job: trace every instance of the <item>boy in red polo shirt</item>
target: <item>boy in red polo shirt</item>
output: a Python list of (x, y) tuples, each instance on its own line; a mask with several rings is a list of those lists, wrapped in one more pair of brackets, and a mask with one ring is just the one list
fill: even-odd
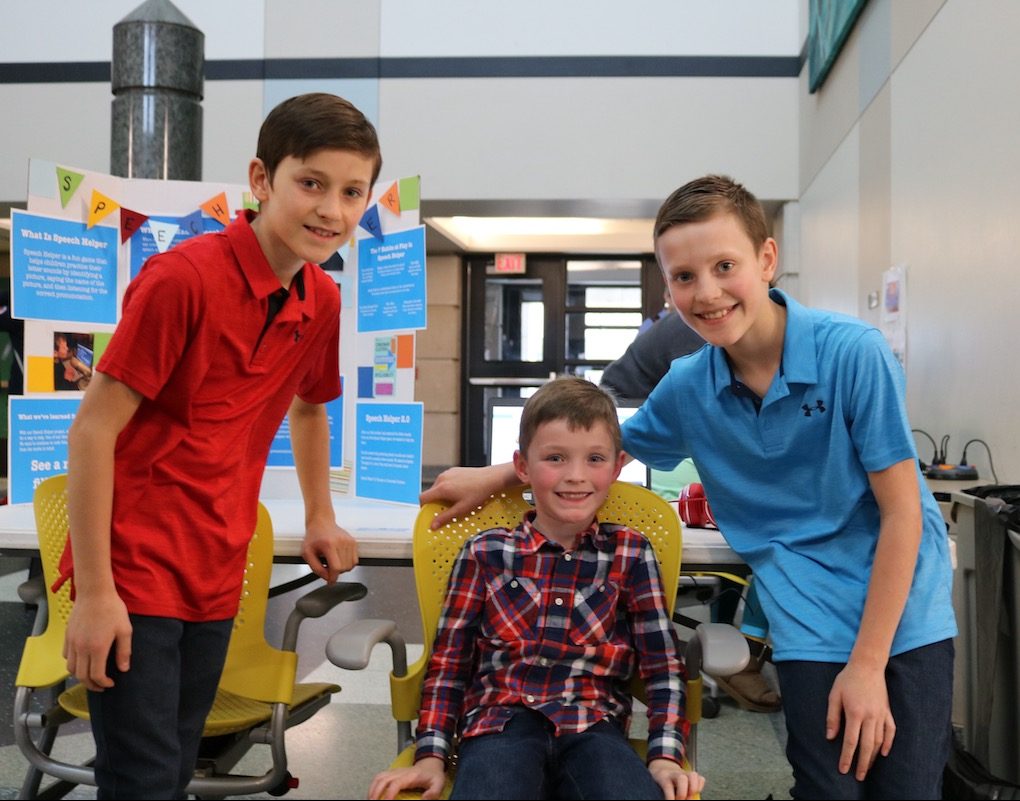
[(293, 451), (306, 511), (306, 532), (302, 554), (315, 573), (330, 582), (357, 564), (356, 541), (336, 523), (328, 483), (328, 421), (323, 404), (339, 396), (339, 291), (319, 266), (350, 238), (365, 209), (382, 164), (377, 135), (371, 123), (351, 103), (332, 95), (315, 93), (292, 98), (275, 107), (262, 125), (248, 180), (261, 212), (240, 214), (223, 232), (199, 237), (150, 259), (125, 293), (122, 319), (97, 369), (69, 434), (68, 496), (75, 599), (64, 646), (69, 671), (88, 687), (100, 798), (179, 798), (192, 775), (204, 722), (215, 695), (240, 594), (246, 548), (255, 524), (259, 488), (271, 441), (285, 414), (289, 414)]

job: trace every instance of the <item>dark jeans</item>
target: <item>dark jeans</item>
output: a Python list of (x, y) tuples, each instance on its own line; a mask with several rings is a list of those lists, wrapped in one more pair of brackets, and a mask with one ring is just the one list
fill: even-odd
[(643, 761), (633, 749), (619, 727), (612, 722), (604, 721), (581, 733), (556, 736), (553, 725), (539, 712), (523, 708), (508, 721), (502, 732), (467, 738), (460, 744), (457, 771), (451, 799), (652, 799), (661, 800), (664, 796)]
[(232, 620), (198, 623), (185, 622), (177, 619), (130, 615), (133, 630), (130, 670), (118, 672), (111, 654), (107, 670), (116, 685), (102, 692), (88, 692), (92, 728), (97, 750), (95, 768), (99, 799), (184, 799), (184, 791), (193, 774), (204, 723), (214, 699), (222, 670), (232, 627)]
[(952, 640), (946, 640), (891, 657), (886, 670), (886, 680), (891, 711), (896, 727), (894, 742), (888, 757), (878, 756), (863, 783), (854, 777), (855, 763), (847, 775), (839, 774), (837, 767), (842, 745), (843, 730), (831, 741), (825, 739), (825, 724), (828, 696), (834, 680), (845, 664), (798, 661), (776, 662), (788, 732), (787, 754), (794, 776), (793, 798), (828, 799), (940, 799), (943, 769), (948, 759), (952, 735), (951, 718), (954, 646)]

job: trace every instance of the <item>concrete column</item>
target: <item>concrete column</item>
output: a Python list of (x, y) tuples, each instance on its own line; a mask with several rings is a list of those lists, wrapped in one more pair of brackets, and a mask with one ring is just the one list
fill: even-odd
[(203, 70), (204, 66), (204, 34), (168, 0), (147, 0), (113, 27), (112, 87), (111, 172), (116, 177), (201, 180)]

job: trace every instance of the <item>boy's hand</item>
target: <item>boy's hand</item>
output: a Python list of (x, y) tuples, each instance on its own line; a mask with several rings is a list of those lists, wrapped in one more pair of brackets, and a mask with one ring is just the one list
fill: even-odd
[(302, 547), (302, 557), (311, 568), (314, 573), (330, 583), (334, 583), (339, 575), (352, 569), (358, 564), (357, 542), (348, 532), (334, 522), (308, 524)]
[(111, 647), (115, 647), (115, 663), (118, 670), (125, 673), (130, 667), (132, 628), (126, 607), (115, 590), (94, 596), (79, 593), (69, 616), (63, 649), (63, 655), (67, 662), (68, 672), (74, 676), (89, 690), (100, 692), (115, 685), (113, 681), (107, 674), (107, 664)]
[(653, 778), (663, 791), (663, 796), (666, 801), (677, 801), (693, 798), (701, 792), (705, 784), (705, 778), (696, 772), (684, 770), (681, 766), (672, 760), (662, 758), (652, 760), (648, 766)]
[(508, 464), (476, 468), (454, 467), (442, 472), (431, 487), (420, 494), (420, 501), (422, 505), (432, 502), (446, 501), (451, 504), (448, 509), (436, 516), (431, 526), (435, 530), (456, 518), (465, 516), (485, 503), (490, 496), (501, 491), (514, 484), (516, 480), (512, 465)]
[(377, 774), (369, 787), (368, 799), (394, 799), (399, 792), (410, 788), (422, 789), (422, 799), (436, 799), (440, 797), (445, 781), (445, 761), (438, 757), (425, 757), (410, 767), (391, 769)]
[(859, 666), (851, 662), (838, 675), (829, 694), (826, 721), (826, 738), (833, 741), (838, 735), (842, 717), (844, 725), (843, 745), (838, 764), (839, 773), (849, 773), (855, 752), (857, 756), (856, 780), (863, 781), (878, 755), (888, 756), (895, 736), (896, 727), (889, 705), (884, 669)]

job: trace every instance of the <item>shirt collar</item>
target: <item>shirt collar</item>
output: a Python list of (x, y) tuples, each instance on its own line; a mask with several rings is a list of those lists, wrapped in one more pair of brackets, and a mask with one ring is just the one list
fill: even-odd
[[(240, 212), (226, 229), (226, 234), (248, 285), (254, 296), (260, 299), (264, 299), (281, 289), (281, 283), (269, 264), (253, 230), (250, 223), (258, 216), (253, 210), (245, 209)], [(292, 282), (290, 295), (294, 299), (285, 305), (281, 313), (281, 319), (287, 319), (286, 311), (292, 309), (305, 317), (313, 318), (315, 308), (314, 295), (315, 281), (309, 280), (311, 267), (306, 263)]]
[[(787, 312), (781, 368), (782, 377), (786, 384), (797, 383), (812, 384), (817, 382), (816, 347), (814, 325), (809, 310), (779, 289), (770, 289), (769, 296), (772, 301), (786, 307)], [(724, 391), (731, 391), (735, 380), (723, 348), (712, 346), (714, 389), (717, 396)]]
[[(523, 517), (522, 522), (514, 532), (518, 550), (524, 553), (535, 553), (544, 545), (548, 544), (557, 547), (563, 547), (547, 538), (534, 524), (535, 510), (529, 510)], [(577, 542), (577, 548), (582, 547), (586, 539), (589, 539), (597, 550), (608, 550), (612, 545), (609, 535), (604, 531), (596, 518), (588, 527), (580, 532)]]

